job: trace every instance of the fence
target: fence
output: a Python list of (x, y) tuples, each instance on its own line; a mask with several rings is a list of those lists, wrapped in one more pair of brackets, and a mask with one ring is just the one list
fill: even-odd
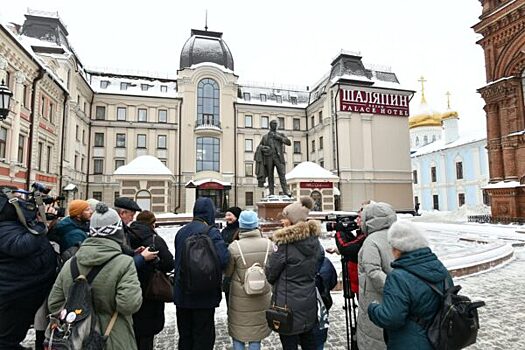
[(518, 224), (522, 225), (525, 224), (525, 218), (511, 217), (493, 217), (490, 215), (471, 215), (473, 216), (468, 216), (468, 222), (482, 223), (503, 224)]

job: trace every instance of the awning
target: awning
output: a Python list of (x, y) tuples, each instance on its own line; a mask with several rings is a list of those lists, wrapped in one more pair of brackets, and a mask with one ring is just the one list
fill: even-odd
[(231, 183), (229, 182), (219, 180), (210, 178), (205, 179), (195, 180), (191, 180), (184, 186), (187, 188), (210, 189), (231, 189)]
[(65, 186), (63, 190), (66, 191), (75, 191), (77, 190), (77, 186), (74, 184), (67, 184), (69, 185)]

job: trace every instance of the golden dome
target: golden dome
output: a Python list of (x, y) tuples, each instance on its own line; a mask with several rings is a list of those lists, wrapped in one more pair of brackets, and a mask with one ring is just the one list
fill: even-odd
[(458, 118), (458, 112), (450, 110), (448, 110), (442, 114), (441, 118), (442, 120), (449, 119)]
[(441, 127), (441, 122), (442, 118), (440, 113), (433, 113), (431, 114), (422, 114), (416, 115), (409, 117), (409, 127), (410, 129), (419, 127), (428, 126), (434, 126)]

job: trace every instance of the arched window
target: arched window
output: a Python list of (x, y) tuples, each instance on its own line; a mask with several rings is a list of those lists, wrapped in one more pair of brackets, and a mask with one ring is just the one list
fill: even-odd
[(207, 78), (202, 80), (198, 83), (197, 100), (197, 126), (202, 125), (209, 125), (220, 126), (220, 104), (219, 95), (220, 91), (218, 83), (211, 79)]
[(196, 154), (196, 171), (213, 171), (220, 172), (220, 142), (219, 138), (211, 137), (197, 137)]
[(424, 145), (428, 144), (428, 137), (426, 134), (424, 137)]
[(416, 141), (415, 142), (416, 146), (419, 146), (420, 142), (419, 138), (420, 137), (416, 136)]
[(142, 210), (146, 210), (151, 211), (151, 195), (149, 191), (145, 190), (141, 190), (137, 192), (136, 197), (136, 201), (139, 206)]
[(436, 135), (433, 135), (432, 138), (432, 142), (436, 141)]

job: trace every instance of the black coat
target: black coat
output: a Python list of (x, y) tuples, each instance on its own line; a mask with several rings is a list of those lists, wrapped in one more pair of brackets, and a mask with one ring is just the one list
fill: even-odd
[[(130, 227), (131, 229), (129, 237), (131, 248), (135, 249), (141, 246), (147, 247), (155, 244), (155, 249), (159, 251), (158, 256), (158, 261), (146, 262), (143, 268), (138, 271), (138, 275), (143, 293), (147, 287), (155, 268), (161, 271), (166, 272), (173, 270), (174, 265), (173, 256), (169, 250), (165, 241), (158, 235), (155, 236), (155, 243), (153, 240), (155, 232), (151, 226), (140, 222), (133, 222)], [(149, 336), (157, 334), (163, 329), (165, 320), (164, 315), (164, 302), (160, 301), (150, 300), (144, 298), (142, 305), (138, 312), (133, 315), (134, 326), (135, 334), (142, 336)]]
[(266, 274), (268, 282), (273, 285), (273, 293), (272, 302), (274, 299), (278, 306), (284, 306), (285, 302), (293, 312), (293, 328), (291, 332), (284, 335), (292, 335), (304, 333), (312, 329), (317, 321), (317, 301), (315, 280), (318, 266), (323, 254), (318, 238), (320, 231), (320, 225), (318, 221), (311, 221), (307, 222), (300, 222), (294, 225), (278, 230), (273, 234), (272, 239), (279, 249), (271, 255), (266, 266)]
[(57, 262), (56, 255), (48, 239), (45, 235), (35, 235), (29, 232), (22, 224), (17, 221), (2, 221), (0, 224), (0, 303), (7, 303), (18, 300), (37, 298), (43, 298), (50, 290), (54, 282), (56, 276)]

